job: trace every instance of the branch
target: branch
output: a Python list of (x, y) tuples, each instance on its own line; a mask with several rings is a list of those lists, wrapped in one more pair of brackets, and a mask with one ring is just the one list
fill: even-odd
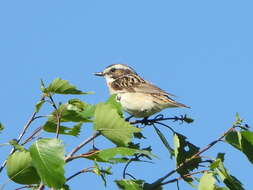
[(21, 143), (22, 146), (35, 138), (35, 136), (43, 129), (42, 125), (41, 127), (39, 127), (36, 129), (34, 131), (31, 136), (30, 136), (25, 140), (23, 141), (25, 142)]
[(194, 175), (206, 172), (209, 170), (203, 170), (201, 171), (195, 172), (183, 175), (183, 176), (177, 178), (164, 182), (160, 184), (161, 186), (164, 185), (171, 183), (173, 183), (188, 177), (192, 177)]
[[(20, 142), (22, 138), (25, 134), (27, 130), (30, 126), (33, 121), (35, 120), (37, 112), (35, 110), (32, 115), (28, 121), (23, 128), (23, 129), (20, 134), (17, 140), (17, 144), (18, 143)], [(0, 172), (3, 170), (7, 162), (7, 160), (5, 160), (2, 164), (0, 168)], [(9, 154), (10, 155), (14, 153), (15, 151), (15, 150), (13, 147)], [(45, 98), (43, 97), (40, 99), (42, 100)]]
[(56, 114), (57, 124), (56, 134), (56, 138), (59, 138), (60, 124), (61, 120), (61, 116), (59, 115), (61, 115), (58, 110), (57, 106), (54, 101), (52, 96), (50, 95), (49, 97), (51, 104), (55, 110)]
[(161, 114), (160, 114), (158, 115), (153, 119), (149, 119), (145, 118), (140, 120), (136, 120), (129, 123), (132, 124), (138, 124), (138, 123), (146, 125), (152, 125), (152, 124), (157, 122), (158, 121), (170, 120), (177, 121), (186, 122), (191, 123), (193, 120), (189, 118), (188, 119), (186, 115), (181, 115), (180, 117), (174, 116), (176, 117), (171, 117), (163, 118), (165, 117)]
[(66, 181), (68, 181), (77, 176), (83, 173), (89, 172), (93, 172), (93, 168), (95, 167), (88, 167), (90, 168), (86, 168), (79, 171), (74, 174), (66, 179)]
[(175, 169), (171, 171), (167, 174), (164, 177), (160, 178), (153, 183), (152, 182), (153, 187), (152, 185), (153, 188), (160, 186), (161, 186), (161, 182), (163, 181), (170, 176), (176, 172), (180, 169), (186, 166), (189, 162), (198, 157), (203, 153), (210, 149), (212, 147), (223, 139), (225, 136), (239, 126), (235, 125), (230, 128), (222, 135), (220, 137), (209, 144), (204, 148), (195, 154), (190, 158), (185, 161), (185, 162), (180, 165)]
[[(136, 156), (136, 157), (129, 160), (128, 161), (125, 166), (123, 170), (123, 179), (125, 179), (127, 174), (126, 171), (128, 167), (130, 164), (131, 163), (134, 161), (136, 161), (140, 159), (138, 158), (142, 155), (140, 155)], [(129, 174), (128, 173), (128, 175), (129, 175)]]
[(14, 190), (18, 190), (30, 188), (35, 188), (37, 186), (33, 185), (25, 185), (27, 186), (20, 187)]
[(97, 131), (92, 135), (92, 136), (86, 139), (82, 142), (76, 147), (71, 151), (65, 159), (65, 162), (67, 162), (71, 161), (71, 157), (84, 146), (90, 142), (97, 137), (101, 135), (101, 133)]

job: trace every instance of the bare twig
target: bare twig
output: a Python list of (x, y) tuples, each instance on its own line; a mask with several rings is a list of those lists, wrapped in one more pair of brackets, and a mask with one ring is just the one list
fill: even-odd
[(88, 167), (90, 168), (86, 168), (79, 171), (74, 174), (66, 179), (66, 181), (68, 181), (77, 176), (83, 173), (89, 172), (93, 172), (93, 168), (95, 167)]
[(86, 139), (82, 142), (76, 147), (71, 151), (65, 159), (65, 162), (69, 162), (70, 161), (72, 156), (84, 146), (100, 135), (101, 135), (101, 133), (97, 131), (92, 135), (92, 136)]
[(165, 185), (170, 183), (179, 182), (177, 181), (181, 180), (185, 178), (192, 177), (194, 175), (206, 172), (209, 170), (203, 170), (201, 171), (195, 172), (183, 175), (183, 176), (170, 180), (167, 181), (160, 184), (161, 185)]
[(136, 156), (136, 157), (129, 160), (128, 161), (125, 166), (123, 170), (123, 179), (125, 179), (126, 175), (126, 171), (128, 167), (130, 164), (131, 163), (134, 161), (138, 160), (140, 155), (138, 156)]
[(57, 124), (56, 134), (56, 138), (59, 138), (60, 127), (61, 119), (61, 115), (58, 110), (57, 106), (53, 99), (54, 98), (50, 95), (49, 97), (51, 104), (55, 110), (56, 114)]
[(29, 188), (33, 188), (37, 186), (33, 185), (25, 185), (27, 186), (23, 186), (16, 189), (14, 190), (19, 190)]
[(34, 139), (36, 136), (43, 128), (41, 125), (40, 127), (39, 127), (36, 129), (34, 131), (31, 136), (29, 136), (26, 140), (25, 139), (23, 143), (20, 144), (23, 145)]
[[(17, 140), (17, 144), (18, 143), (20, 142), (22, 138), (25, 134), (27, 130), (30, 126), (31, 124), (35, 119), (37, 113), (35, 110), (32, 115), (28, 121), (23, 128), (23, 129), (20, 134)], [(5, 160), (2, 164), (0, 168), (0, 172), (3, 170), (7, 162), (7, 160)], [(10, 155), (14, 153), (15, 151), (15, 150), (13, 147), (9, 154)]]
[(161, 125), (168, 128), (169, 129), (174, 133), (176, 133), (174, 129), (171, 127), (163, 123), (157, 121), (153, 123), (154, 126), (154, 123)]
[(150, 119), (144, 118), (146, 119), (136, 120), (129, 123), (132, 124), (138, 124), (151, 125), (151, 124), (156, 122), (159, 121), (169, 120), (178, 121), (183, 121), (181, 122), (185, 121), (185, 116), (180, 117), (174, 116), (176, 117), (170, 117), (164, 118), (162, 114), (157, 115), (154, 119)]

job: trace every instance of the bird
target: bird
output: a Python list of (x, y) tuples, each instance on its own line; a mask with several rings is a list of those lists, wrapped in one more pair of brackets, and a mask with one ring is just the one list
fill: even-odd
[(152, 115), (157, 113), (167, 108), (175, 108), (179, 107), (186, 108), (191, 108), (187, 106), (172, 99), (171, 97), (176, 96), (166, 92), (160, 88), (149, 82), (138, 75), (134, 69), (129, 66), (125, 64), (113, 64), (106, 67), (102, 72), (98, 72), (94, 73), (96, 76), (100, 76), (105, 78), (110, 94), (112, 95), (116, 94), (116, 99), (121, 105), (124, 111), (128, 112), (132, 116), (136, 118), (147, 118)]

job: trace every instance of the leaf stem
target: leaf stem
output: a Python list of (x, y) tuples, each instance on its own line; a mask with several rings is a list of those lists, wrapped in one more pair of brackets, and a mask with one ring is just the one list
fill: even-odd
[(71, 151), (65, 159), (65, 162), (67, 162), (71, 161), (71, 157), (84, 146), (90, 142), (97, 137), (101, 135), (101, 133), (97, 131), (92, 135), (92, 136), (86, 139), (82, 142), (76, 147)]

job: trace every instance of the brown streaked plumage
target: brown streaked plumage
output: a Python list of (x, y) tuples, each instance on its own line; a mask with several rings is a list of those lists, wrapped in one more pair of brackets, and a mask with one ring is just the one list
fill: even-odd
[(147, 117), (162, 110), (162, 109), (176, 107), (183, 107), (190, 108), (183, 104), (177, 102), (169, 97), (174, 95), (166, 92), (158, 87), (143, 79), (130, 67), (126, 65), (122, 64), (114, 64), (107, 67), (103, 72), (95, 73), (95, 75), (100, 76), (104, 76), (106, 80), (109, 90), (111, 94), (117, 94), (117, 98), (122, 105), (123, 109), (132, 115), (136, 117)]

